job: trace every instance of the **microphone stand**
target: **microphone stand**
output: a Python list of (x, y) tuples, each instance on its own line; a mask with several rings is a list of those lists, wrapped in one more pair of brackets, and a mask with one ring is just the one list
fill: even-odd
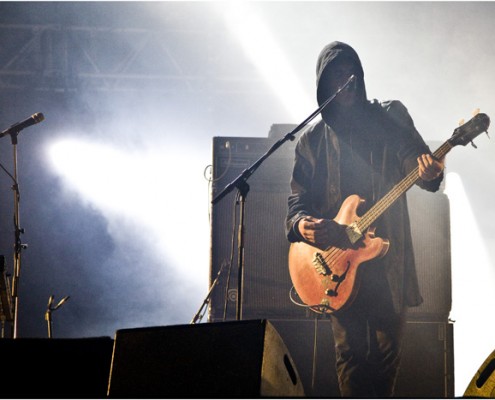
[(41, 113), (35, 113), (30, 117), (20, 122), (14, 124), (10, 127), (0, 132), (0, 138), (10, 134), (13, 150), (13, 165), (14, 171), (12, 176), (0, 163), (0, 167), (4, 170), (14, 182), (12, 188), (14, 192), (14, 221), (15, 231), (14, 254), (14, 261), (11, 297), (14, 303), (12, 321), (13, 321), (12, 332), (12, 337), (17, 339), (18, 321), (19, 299), (18, 295), (21, 264), (21, 251), (27, 248), (27, 244), (22, 244), (20, 236), (25, 232), (20, 226), (20, 219), (19, 206), (20, 194), (18, 181), (17, 162), (17, 150), (18, 136), (21, 130), (38, 123), (44, 120), (44, 115)]
[(14, 170), (13, 177), (14, 183), (12, 187), (14, 194), (14, 221), (15, 231), (14, 254), (14, 262), (12, 286), (12, 298), (14, 302), (13, 319), (13, 339), (17, 338), (18, 322), (19, 297), (18, 293), (19, 287), (19, 282), (21, 266), (21, 254), (22, 250), (27, 248), (27, 244), (23, 244), (21, 241), (21, 234), (24, 234), (24, 229), (20, 228), (20, 217), (19, 206), (20, 194), (18, 181), (17, 160), (17, 137), (20, 130), (13, 130), (8, 134), (10, 134), (13, 147), (13, 160)]
[(222, 272), (226, 264), (227, 263), (222, 263), (220, 269), (217, 274), (217, 276), (211, 285), (206, 297), (195, 315), (191, 321), (190, 324), (195, 324), (199, 321), (201, 320), (204, 315), (205, 314), (201, 312), (205, 309), (209, 303), (211, 296), (212, 293), (218, 282)]
[(213, 205), (219, 202), (221, 199), (235, 188), (238, 188), (238, 204), (240, 205), (239, 216), (238, 241), (238, 273), (237, 292), (236, 315), (236, 320), (242, 320), (243, 289), (244, 283), (244, 227), (245, 205), (245, 200), (249, 191), (248, 179), (267, 158), (288, 140), (294, 141), (296, 134), (312, 120), (343, 90), (352, 82), (356, 79), (355, 75), (351, 75), (345, 84), (341, 87), (310, 115), (290, 132), (273, 144), (271, 148), (249, 167), (247, 168), (221, 191), (212, 201)]

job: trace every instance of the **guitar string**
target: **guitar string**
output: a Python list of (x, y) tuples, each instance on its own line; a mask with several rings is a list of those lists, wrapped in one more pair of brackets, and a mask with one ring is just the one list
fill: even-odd
[[(394, 202), (409, 188), (419, 179), (419, 167), (416, 167), (384, 197), (380, 200), (359, 220), (357, 222), (358, 229), (362, 232), (365, 230)], [(346, 251), (337, 247), (333, 247), (329, 250), (325, 250), (324, 260), (330, 268), (336, 262), (344, 255)], [(449, 142), (445, 142), (433, 155), (437, 158), (442, 158), (452, 147)]]
[[(416, 167), (384, 197), (380, 200), (360, 219), (356, 221), (357, 227), (360, 232), (364, 232), (381, 214), (407, 190), (414, 185), (419, 178), (419, 167)], [(489, 119), (483, 114), (477, 114), (475, 118), (478, 119), (483, 118), (479, 125), (474, 124), (474, 118), (469, 122), (463, 125), (464, 130), (479, 132), (485, 131), (488, 129)], [(433, 154), (433, 156), (439, 159), (443, 158), (454, 146), (448, 140), (441, 145)], [(325, 261), (330, 261), (330, 258), (325, 257)], [(454, 136), (459, 136), (460, 132), (456, 135), (454, 131)], [(332, 251), (329, 256), (333, 255)], [(472, 125), (475, 125), (473, 129)]]
[[(419, 178), (419, 167), (416, 167), (400, 182), (386, 195), (373, 206), (357, 223), (358, 229), (362, 232), (368, 228), (380, 215), (408, 189), (414, 185)], [(447, 154), (452, 147), (449, 142), (445, 142), (433, 155), (437, 158), (441, 158)]]

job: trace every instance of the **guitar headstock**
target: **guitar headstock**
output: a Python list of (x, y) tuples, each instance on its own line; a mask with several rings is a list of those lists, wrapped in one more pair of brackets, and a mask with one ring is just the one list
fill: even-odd
[(469, 142), (474, 145), (471, 141), (483, 132), (487, 132), (487, 130), (490, 124), (490, 119), (487, 114), (481, 113), (477, 113), (467, 122), (463, 124), (454, 130), (452, 137), (448, 141), (452, 146), (461, 145), (466, 146)]

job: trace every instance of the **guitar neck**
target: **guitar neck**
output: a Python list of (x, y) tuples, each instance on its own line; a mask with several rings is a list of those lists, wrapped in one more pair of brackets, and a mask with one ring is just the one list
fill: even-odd
[[(357, 227), (360, 232), (365, 232), (374, 222), (378, 218), (402, 195), (414, 185), (419, 179), (419, 168), (417, 165), (411, 172), (392, 188), (389, 192), (367, 211), (357, 223)], [(433, 154), (434, 158), (441, 159), (454, 147), (447, 141), (437, 149)]]

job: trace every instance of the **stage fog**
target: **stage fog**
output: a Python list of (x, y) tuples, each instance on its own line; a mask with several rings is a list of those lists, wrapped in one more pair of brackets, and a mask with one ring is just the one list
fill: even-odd
[[(315, 61), (323, 45), (338, 39), (353, 45), (362, 59), (369, 98), (402, 100), (426, 141), (441, 143), (448, 139), (461, 120), (470, 120), (475, 109), (495, 116), (493, 66), (495, 59), (493, 40), (494, 3), (328, 2), (52, 2), (1, 2), (0, 7), (0, 86), (1, 90), (0, 131), (40, 111), (46, 119), (21, 131), (16, 145), (7, 134), (0, 149), (0, 254), (4, 254), (7, 272), (12, 273), (15, 243), (13, 172), (18, 171), (20, 233), (22, 266), (18, 283), (18, 337), (47, 337), (45, 314), (49, 298), (54, 296), (54, 305), (68, 295), (68, 299), (51, 314), (54, 338), (113, 336), (117, 329), (190, 323), (208, 294), (210, 279), (210, 248), (212, 145), (214, 137), (267, 137), (273, 124), (299, 124), (316, 109), (315, 86)], [(445, 190), (450, 202), (452, 281), (452, 318), (454, 322), (456, 395), (462, 395), (474, 373), (495, 346), (490, 317), (495, 304), (493, 208), (494, 143), (482, 134), (470, 146), (454, 148), (447, 158)], [(207, 312), (200, 322), (207, 322)]]

